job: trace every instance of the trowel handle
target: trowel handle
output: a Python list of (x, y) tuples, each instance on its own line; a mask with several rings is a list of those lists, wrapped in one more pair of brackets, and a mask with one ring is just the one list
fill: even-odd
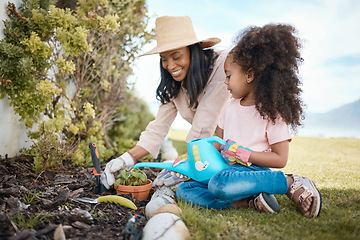
[(89, 149), (90, 147), (91, 154), (93, 165), (93, 172), (95, 176), (97, 176), (101, 175), (100, 163), (99, 154), (96, 146), (95, 143), (91, 142), (89, 144)]
[(216, 142), (222, 145), (226, 144), (226, 141), (216, 136), (212, 136), (212, 137), (205, 138), (207, 142), (211, 143)]

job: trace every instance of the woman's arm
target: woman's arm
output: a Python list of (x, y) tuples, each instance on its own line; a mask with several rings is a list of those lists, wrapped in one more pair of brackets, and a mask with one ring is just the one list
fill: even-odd
[[(160, 147), (169, 131), (170, 127), (174, 120), (176, 116), (178, 111), (176, 107), (172, 101), (168, 103), (160, 105), (155, 120), (151, 121), (147, 126), (145, 130), (141, 133), (139, 142), (137, 144), (138, 148), (133, 148), (130, 152), (134, 157), (136, 159), (140, 159), (135, 156), (142, 156), (146, 151), (151, 154), (155, 159), (159, 152)], [(139, 154), (136, 150), (140, 150)]]
[(266, 167), (277, 168), (282, 168), (286, 166), (288, 160), (289, 146), (289, 141), (287, 140), (285, 141), (279, 142), (272, 145), (271, 146), (271, 151), (267, 152), (259, 152), (253, 151), (250, 156), (249, 161), (250, 162), (257, 165)]
[(135, 146), (131, 149), (128, 151), (132, 156), (135, 160), (137, 160), (143, 157), (144, 157), (150, 153), (145, 149), (142, 147), (138, 145)]

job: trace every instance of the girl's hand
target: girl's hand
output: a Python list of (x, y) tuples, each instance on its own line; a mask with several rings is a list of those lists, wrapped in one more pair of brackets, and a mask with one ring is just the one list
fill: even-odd
[(252, 150), (244, 147), (229, 139), (228, 138), (227, 143), (228, 144), (222, 145), (221, 146), (221, 153), (227, 162), (232, 163), (239, 163), (246, 166), (250, 166), (251, 164), (249, 161), (250, 156), (252, 152)]

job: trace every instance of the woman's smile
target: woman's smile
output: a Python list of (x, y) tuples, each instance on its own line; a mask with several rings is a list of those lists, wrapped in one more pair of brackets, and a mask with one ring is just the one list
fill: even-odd
[(180, 69), (176, 71), (171, 72), (171, 75), (174, 77), (172, 78), (178, 77), (181, 73), (183, 69), (182, 67), (181, 69)]

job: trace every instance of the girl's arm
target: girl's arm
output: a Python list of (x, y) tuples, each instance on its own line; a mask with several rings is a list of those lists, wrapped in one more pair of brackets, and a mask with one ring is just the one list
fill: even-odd
[[(286, 166), (288, 158), (289, 146), (289, 141), (287, 140), (285, 141), (279, 142), (272, 145), (271, 146), (271, 151), (267, 152), (260, 152), (252, 151), (248, 162), (261, 166), (275, 168), (282, 168)], [(223, 139), (223, 129), (221, 129), (218, 125), (216, 129), (214, 135), (219, 137), (219, 138)], [(221, 144), (217, 143), (218, 142), (213, 142), (214, 147), (215, 147), (220, 151)]]
[(286, 140), (275, 144), (271, 145), (271, 152), (257, 152), (253, 151), (250, 156), (249, 161), (250, 162), (257, 165), (266, 167), (277, 168), (282, 168), (286, 166), (288, 158), (289, 148), (289, 141)]
[[(215, 130), (214, 136), (216, 136), (222, 139), (223, 139), (223, 129), (221, 129), (218, 125)], [(221, 145), (219, 143), (215, 142), (213, 142), (213, 145), (219, 152), (220, 150)]]

